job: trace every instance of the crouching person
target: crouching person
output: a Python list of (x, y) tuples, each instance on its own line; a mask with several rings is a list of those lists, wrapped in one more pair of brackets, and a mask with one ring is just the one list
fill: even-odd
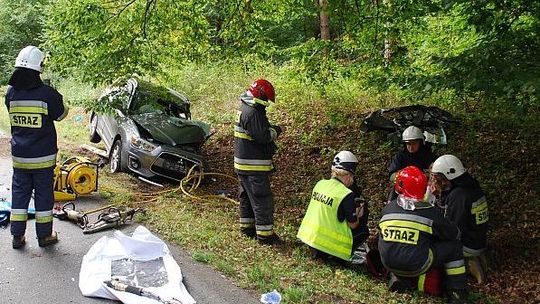
[(429, 203), (424, 201), (424, 197), (427, 187), (427, 178), (421, 170), (413, 166), (409, 166), (399, 171), (396, 177), (395, 189), (398, 194), (397, 198), (389, 202), (382, 210), (382, 217), (379, 223), (380, 233), (378, 245), (383, 265), (392, 273), (389, 284), (390, 290), (401, 290), (405, 280), (399, 278), (411, 278), (418, 277), (418, 286), (421, 291), (425, 282), (425, 274), (435, 267), (444, 268), (446, 275), (444, 279), (446, 292), (449, 303), (466, 303), (467, 292), (466, 287), (465, 262), (463, 258), (462, 245), (459, 239), (460, 233), (456, 225), (445, 219), (443, 215)]
[[(487, 246), (488, 212), (488, 204), (484, 193), (477, 180), (467, 172), (461, 161), (455, 155), (443, 155), (436, 160), (433, 165), (431, 171), (431, 185), (437, 185), (440, 190), (440, 204), (444, 209), (445, 218), (456, 224), (462, 233), (461, 239), (463, 246), (463, 252), (467, 261), (469, 271), (479, 284), (485, 282), (487, 266), (485, 252)], [(437, 196), (438, 193), (433, 193)]]
[(319, 181), (313, 189), (309, 205), (298, 232), (297, 237), (303, 242), (324, 255), (330, 255), (352, 263), (352, 255), (353, 251), (364, 242), (370, 234), (367, 226), (368, 214), (368, 207), (365, 203), (357, 205), (357, 198), (361, 195), (354, 181), (354, 174), (358, 161), (354, 154), (348, 151), (341, 151), (334, 157), (331, 168), (332, 172), (331, 178)]

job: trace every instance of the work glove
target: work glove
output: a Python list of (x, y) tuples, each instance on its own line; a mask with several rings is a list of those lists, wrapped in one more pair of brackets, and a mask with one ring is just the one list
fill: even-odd
[(276, 135), (275, 139), (276, 138), (279, 137), (282, 132), (282, 128), (280, 126), (274, 125), (270, 127), (272, 128), (270, 129), (273, 129), (275, 131)]

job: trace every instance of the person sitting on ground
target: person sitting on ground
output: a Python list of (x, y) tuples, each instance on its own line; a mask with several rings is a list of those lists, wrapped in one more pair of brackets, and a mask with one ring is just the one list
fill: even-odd
[(398, 171), (408, 166), (415, 166), (427, 172), (430, 166), (435, 160), (437, 157), (425, 143), (425, 138), (421, 129), (415, 126), (409, 126), (402, 134), (402, 140), (405, 144), (405, 149), (395, 154), (391, 160), (388, 167), (389, 179), (392, 185), (388, 198), (389, 201), (394, 199), (398, 196), (393, 187), (395, 180), (395, 176)]
[(349, 151), (341, 151), (333, 159), (331, 170), (331, 178), (319, 181), (313, 189), (309, 205), (298, 232), (297, 237), (303, 242), (319, 252), (339, 258), (349, 262), (355, 262), (352, 258), (352, 253), (369, 237), (369, 230), (367, 226), (369, 211), (366, 203), (360, 203), (358, 187), (354, 183), (354, 174), (358, 161), (355, 155)]
[(458, 227), (447, 219), (432, 205), (424, 200), (428, 181), (424, 173), (418, 167), (410, 166), (399, 171), (396, 176), (395, 190), (398, 194), (397, 198), (391, 201), (383, 208), (379, 225), (380, 230), (378, 246), (382, 263), (391, 274), (389, 285), (390, 290), (397, 291), (403, 290), (405, 285), (399, 277), (410, 278), (419, 277), (418, 281), (423, 283), (426, 274), (434, 267), (444, 267), (446, 272), (445, 285), (449, 303), (466, 303), (467, 291), (465, 265)]
[[(439, 204), (443, 209), (445, 217), (452, 222), (456, 224), (462, 233), (461, 240), (463, 244), (463, 252), (465, 257), (480, 257), (487, 247), (487, 239), (488, 205), (484, 193), (477, 180), (470, 174), (467, 171), (460, 160), (456, 156), (447, 154), (440, 157), (434, 162), (430, 174), (432, 189), (430, 189), (435, 196), (439, 198)], [(481, 284), (484, 274), (473, 274)]]

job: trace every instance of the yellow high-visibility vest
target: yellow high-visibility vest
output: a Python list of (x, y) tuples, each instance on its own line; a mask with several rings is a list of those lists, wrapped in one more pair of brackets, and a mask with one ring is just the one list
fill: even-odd
[(298, 231), (297, 237), (303, 242), (309, 246), (331, 255), (347, 261), (351, 259), (352, 244), (353, 242), (352, 232), (346, 220), (339, 222), (337, 215), (339, 206), (345, 197), (353, 192), (336, 179), (320, 180), (313, 189), (310, 202), (305, 216)]

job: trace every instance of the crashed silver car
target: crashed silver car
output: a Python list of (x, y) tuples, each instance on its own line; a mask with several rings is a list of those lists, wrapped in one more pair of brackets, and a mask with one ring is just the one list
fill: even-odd
[(97, 102), (98, 106), (104, 109), (102, 113), (92, 112), (90, 118), (90, 141), (96, 143), (103, 141), (110, 160), (110, 172), (117, 172), (122, 171), (134, 173), (143, 179), (151, 182), (161, 178), (171, 179), (177, 181), (187, 174), (192, 166), (203, 167), (203, 158), (201, 154), (201, 147), (209, 136), (210, 126), (204, 122), (191, 119), (190, 102), (187, 97), (171, 89), (161, 87), (145, 81), (132, 78), (124, 82), (116, 83), (102, 93)]

